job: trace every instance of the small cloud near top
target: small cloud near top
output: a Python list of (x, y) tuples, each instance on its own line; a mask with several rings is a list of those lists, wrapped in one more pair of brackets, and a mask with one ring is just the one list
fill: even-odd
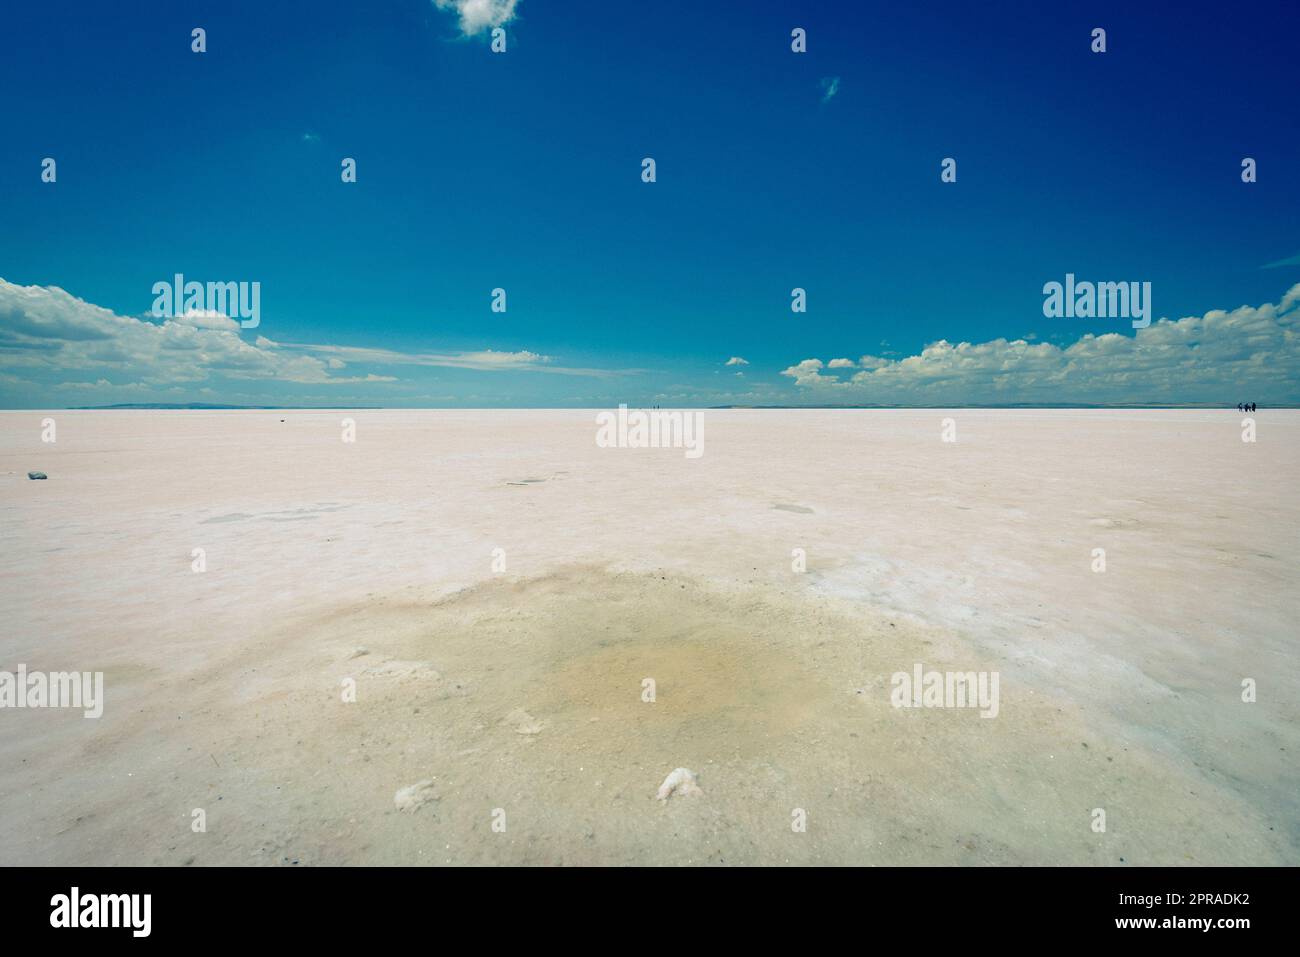
[(434, 6), (440, 10), (453, 10), (458, 14), (460, 31), (466, 36), (473, 36), (487, 29), (497, 27), (509, 22), (514, 18), (519, 0), (433, 0)]
[(821, 78), (820, 84), (823, 92), (822, 98), (822, 102), (825, 103), (835, 96), (838, 91), (840, 84), (840, 78), (839, 76)]
[(725, 366), (736, 366), (747, 365), (749, 364), (747, 360), (741, 357), (733, 356), (726, 361)]

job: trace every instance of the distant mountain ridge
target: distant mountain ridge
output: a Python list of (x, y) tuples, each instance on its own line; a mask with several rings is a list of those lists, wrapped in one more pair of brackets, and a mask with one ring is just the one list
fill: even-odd
[(271, 406), (258, 406), (194, 403), (126, 403), (113, 405), (70, 407), (75, 410), (129, 410), (133, 409), (144, 410), (296, 410), (345, 408), (372, 409), (384, 407), (360, 406), (316, 406), (318, 407), (277, 405)]

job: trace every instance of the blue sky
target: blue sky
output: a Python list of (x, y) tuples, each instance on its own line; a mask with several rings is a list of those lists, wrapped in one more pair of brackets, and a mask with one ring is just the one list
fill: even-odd
[[(7, 10), (0, 85), (0, 406), (29, 407), (137, 402), (426, 406), (553, 406), (773, 404), (1214, 403), (1300, 401), (1296, 283), (1300, 283), (1300, 119), (1295, 97), (1294, 5), (1185, 4), (1174, 14), (1122, 4), (597, 3), (586, 0), (398, 0), (370, 3), (171, 3), (41, 3)], [(1135, 333), (1128, 318), (1044, 318), (1042, 286), (1071, 272), (1082, 280), (1151, 282), (1154, 325)], [(192, 280), (260, 282), (260, 326), (150, 315), (153, 284), (179, 273)], [(791, 313), (791, 288), (807, 289), (808, 312)], [(357, 183), (340, 182), (341, 158), (356, 158)], [(1258, 182), (1241, 182), (1242, 157), (1258, 161)], [(491, 25), (505, 29), (507, 52), (490, 51)], [(1090, 52), (1092, 28), (1107, 29), (1107, 52)], [(191, 52), (191, 28), (207, 30), (207, 52)], [(792, 28), (807, 30), (807, 53), (791, 52)], [(957, 160), (957, 182), (939, 181), (944, 157)], [(57, 160), (57, 182), (41, 182), (42, 158)], [(642, 157), (655, 158), (657, 182), (641, 182)], [(495, 287), (507, 290), (507, 312), (489, 309)]]

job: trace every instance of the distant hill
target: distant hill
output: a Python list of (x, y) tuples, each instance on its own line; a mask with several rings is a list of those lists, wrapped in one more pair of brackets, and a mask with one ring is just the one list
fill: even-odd
[[(255, 406), (197, 403), (125, 403), (120, 404), (97, 406), (71, 407), (77, 410), (239, 410), (296, 410), (329, 409), (342, 408), (335, 406), (315, 407), (293, 406)], [(381, 407), (347, 406), (348, 409), (359, 408), (373, 409)]]
[[(756, 406), (742, 405), (724, 405), (708, 407), (717, 410), (738, 409), (771, 410), (804, 409), (835, 410), (870, 409), (880, 410), (893, 409), (903, 410), (934, 409), (1112, 409), (1116, 410), (1133, 409), (1232, 409), (1232, 406), (1204, 403), (1174, 404), (1154, 404), (1146, 403), (1124, 404), (1048, 403), (1008, 403), (992, 405), (968, 404), (940, 405), (769, 405)], [(1290, 406), (1270, 406), (1270, 408), (1293, 408)]]
[[(1133, 404), (1021, 403), (1023, 404), (922, 406), (876, 405), (724, 405), (707, 407), (716, 410), (794, 410), (798, 409), (815, 410), (889, 409), (910, 410), (933, 408), (958, 409), (1231, 409), (1232, 406), (1208, 404)], [(274, 410), (289, 411), (293, 410), (322, 411), (344, 409), (377, 410), (391, 408), (383, 406), (256, 406), (195, 403), (126, 403), (100, 406), (69, 407), (75, 410)], [(429, 407), (456, 410), (460, 407)], [(1269, 408), (1294, 408), (1286, 405)], [(555, 407), (566, 409), (588, 407)]]

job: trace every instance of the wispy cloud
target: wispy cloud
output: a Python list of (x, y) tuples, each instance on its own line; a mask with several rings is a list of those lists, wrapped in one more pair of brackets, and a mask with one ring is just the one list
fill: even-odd
[(1290, 266), (1300, 266), (1300, 252), (1294, 255), (1265, 265), (1259, 268), (1267, 269), (1278, 268)]
[(836, 95), (840, 86), (840, 77), (839, 76), (821, 78), (820, 85), (823, 92), (822, 97), (822, 102), (825, 103)]
[[(1300, 284), (1294, 285), (1277, 304), (1211, 311), (1202, 316), (1159, 321), (1131, 336), (1112, 333), (1101, 335), (1086, 334), (1068, 346), (1001, 338), (981, 343), (937, 341), (919, 353), (896, 360), (867, 354), (854, 364), (846, 360), (805, 359), (782, 371), (800, 389), (826, 400), (872, 404), (950, 405), (1016, 403), (1211, 403), (1248, 399), (1276, 404), (1300, 402)], [(850, 368), (858, 370), (847, 377), (837, 371)]]
[(300, 351), (318, 356), (325, 356), (335, 361), (382, 366), (415, 366), (456, 368), (490, 371), (527, 370), (579, 376), (605, 377), (636, 370), (609, 370), (554, 365), (552, 357), (525, 350), (511, 352), (492, 350), (441, 353), (433, 352), (404, 352), (380, 348), (298, 343), (276, 343), (264, 340), (269, 347)]
[(519, 0), (433, 0), (435, 7), (440, 10), (451, 10), (457, 13), (459, 20), (459, 28), (464, 36), (473, 36), (487, 29), (498, 27), (514, 19)]
[(438, 366), (490, 370), (528, 367), (551, 362), (551, 357), (527, 351), (509, 352), (490, 350), (474, 352), (440, 353), (409, 353), (388, 349), (320, 344), (282, 343), (260, 338), (259, 344), (267, 348), (293, 350), (329, 357), (332, 362), (389, 365)]

